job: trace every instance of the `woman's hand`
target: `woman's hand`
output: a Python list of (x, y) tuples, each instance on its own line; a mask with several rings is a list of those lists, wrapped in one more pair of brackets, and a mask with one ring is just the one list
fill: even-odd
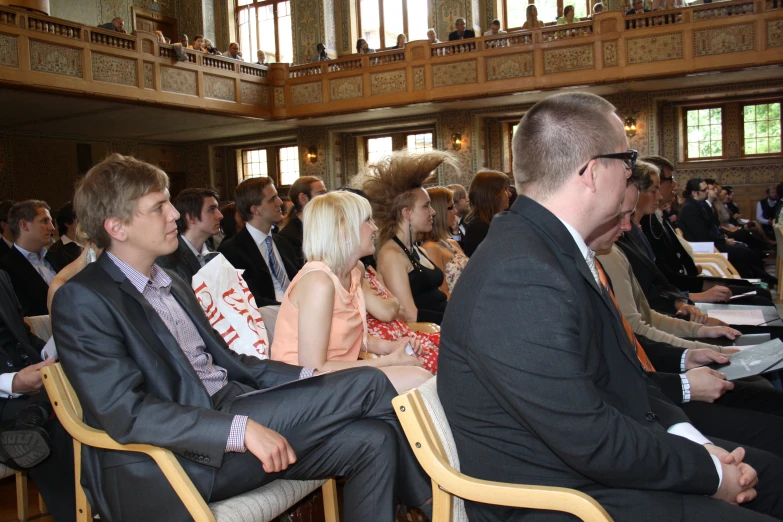
[[(409, 355), (406, 351), (409, 342), (413, 348), (413, 344), (408, 338), (404, 338), (395, 342), (396, 348), (386, 358), (389, 366), (423, 366), (422, 362), (414, 356)], [(419, 350), (421, 346), (419, 342)]]

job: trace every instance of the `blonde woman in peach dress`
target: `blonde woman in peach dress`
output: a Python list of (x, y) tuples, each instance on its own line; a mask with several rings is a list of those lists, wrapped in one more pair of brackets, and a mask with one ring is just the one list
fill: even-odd
[[(417, 356), (422, 350), (421, 343), (413, 337), (406, 337), (396, 341), (388, 341), (368, 335), (366, 310), (362, 287), (364, 269), (359, 259), (374, 252), (374, 238), (377, 228), (372, 220), (370, 204), (363, 198), (350, 192), (336, 191), (315, 198), (305, 206), (303, 214), (304, 235), (303, 248), (307, 262), (290, 284), (283, 298), (275, 327), (275, 333), (271, 350), (271, 359), (286, 363), (315, 368), (322, 371), (332, 371), (361, 366), (373, 366), (383, 371), (400, 393), (416, 387), (433, 376), (421, 367), (422, 363)], [(362, 351), (382, 355), (376, 359), (358, 360)]]

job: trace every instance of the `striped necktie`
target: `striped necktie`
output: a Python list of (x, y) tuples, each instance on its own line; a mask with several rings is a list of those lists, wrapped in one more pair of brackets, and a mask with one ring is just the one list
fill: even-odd
[(620, 314), (621, 321), (631, 343), (634, 347), (638, 358), (645, 371), (650, 372), (654, 372), (655, 370), (644, 349), (639, 342), (625, 318), (620, 310), (619, 305), (614, 295), (612, 290), (608, 284), (608, 280), (604, 271), (599, 261), (595, 259), (595, 265), (601, 285), (608, 291), (612, 301)]
[(274, 253), (272, 237), (268, 235), (265, 240), (268, 256), (268, 264), (271, 272), (280, 285), (281, 289), (285, 291), (290, 283), (287, 275), (283, 267), (278, 263)]

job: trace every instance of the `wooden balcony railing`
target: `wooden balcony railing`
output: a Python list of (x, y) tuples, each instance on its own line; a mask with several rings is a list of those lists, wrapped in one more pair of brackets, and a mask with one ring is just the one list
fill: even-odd
[(737, 0), (627, 16), (617, 11), (604, 12), (589, 21), (431, 45), (422, 41), (409, 42), (405, 48), (366, 55), (351, 55), (330, 61), (292, 66), (274, 63), (267, 67), (197, 52), (158, 43), (153, 34), (142, 32), (129, 36), (0, 5), (0, 83), (105, 96), (263, 118), (279, 119), (334, 114), (389, 106), (487, 96), (589, 84), (614, 83), (643, 79), (783, 64), (783, 0)]

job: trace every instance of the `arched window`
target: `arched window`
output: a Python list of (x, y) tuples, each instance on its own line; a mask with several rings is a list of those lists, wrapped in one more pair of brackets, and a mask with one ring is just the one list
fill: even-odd
[(245, 60), (249, 62), (257, 62), (257, 50), (263, 50), (266, 56), (266, 63), (278, 62), (283, 63), (293, 63), (293, 47), (291, 9), (291, 0), (266, 0), (262, 1), (244, 0), (236, 0), (236, 20), (240, 49)]

